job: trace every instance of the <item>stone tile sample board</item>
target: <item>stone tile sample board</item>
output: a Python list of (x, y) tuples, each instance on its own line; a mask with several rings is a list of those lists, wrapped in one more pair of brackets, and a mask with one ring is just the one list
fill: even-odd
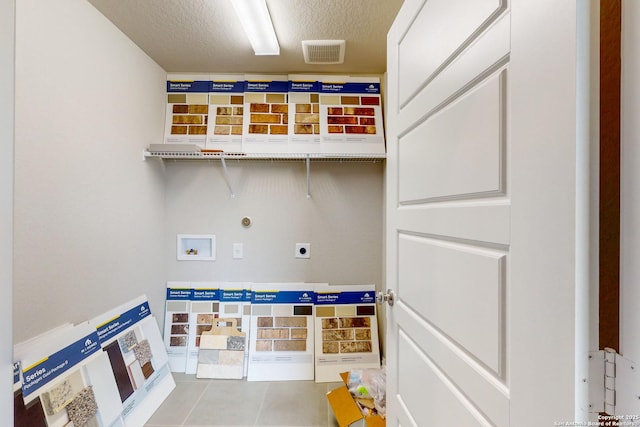
[(243, 377), (247, 377), (249, 350), (249, 341), (251, 314), (251, 284), (242, 282), (226, 282), (221, 284), (220, 291), (220, 317), (236, 319), (236, 323), (238, 331), (244, 333), (247, 339), (244, 352), (243, 369)]
[(244, 369), (244, 360), (245, 350), (247, 346), (247, 335), (238, 329), (237, 318), (218, 318), (213, 321), (212, 328), (201, 335), (196, 378), (243, 379)]
[(88, 322), (95, 330), (105, 353), (109, 354), (108, 359), (116, 380), (122, 406), (122, 415), (125, 426), (143, 426), (175, 387), (175, 383), (169, 367), (169, 357), (155, 317), (152, 315), (146, 296), (142, 295), (94, 318)]
[(256, 381), (314, 380), (313, 306), (315, 297), (313, 284), (297, 283), (280, 283), (258, 284), (252, 284), (250, 343), (247, 381)]
[(375, 285), (327, 285), (316, 287), (315, 326), (315, 382), (336, 382), (341, 381), (340, 373), (357, 368), (380, 368), (380, 362), (379, 341), (375, 297)]
[(288, 75), (245, 75), (244, 103), (243, 136), (242, 148), (244, 153), (288, 153), (289, 123), (288, 85)]
[(172, 281), (167, 283), (166, 293), (164, 332), (164, 341), (169, 361), (169, 367), (172, 372), (184, 373), (186, 369), (188, 344), (191, 313), (191, 303), (193, 292), (190, 282), (184, 282)]
[(208, 129), (209, 111), (209, 94), (211, 83), (209, 75), (193, 75), (169, 74), (167, 78), (166, 97), (165, 134), (164, 140), (165, 144), (194, 144), (205, 149)]
[(16, 344), (14, 354), (20, 359), (14, 370), (14, 397), (23, 401), (13, 401), (16, 408), (14, 423), (16, 427), (31, 427), (40, 425), (53, 426), (65, 426), (75, 421), (77, 425), (98, 425), (121, 426), (125, 425), (122, 418), (123, 407), (107, 354), (103, 352), (97, 331), (87, 323), (56, 330), (49, 335), (45, 334), (24, 344)]
[(385, 148), (380, 83), (378, 78), (348, 77), (343, 80), (336, 80), (336, 76), (325, 76), (320, 83), (320, 101), (321, 151), (325, 153), (385, 153)]
[(203, 332), (211, 330), (214, 320), (219, 318), (220, 305), (219, 300), (219, 293), (220, 283), (214, 282), (191, 282), (192, 290), (188, 343), (186, 367), (185, 373), (190, 374), (195, 374), (197, 370), (199, 349), (201, 336)]
[(211, 75), (211, 83), (209, 95), (209, 114), (206, 146), (207, 150), (220, 150), (224, 152), (238, 153), (242, 151), (243, 122), (244, 110), (244, 89), (245, 83), (243, 75)]

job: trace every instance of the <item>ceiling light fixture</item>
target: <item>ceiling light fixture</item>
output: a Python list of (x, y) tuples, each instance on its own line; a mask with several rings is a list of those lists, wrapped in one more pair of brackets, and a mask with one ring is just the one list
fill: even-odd
[(256, 55), (280, 55), (280, 50), (279, 45), (266, 3), (266, 0), (230, 0)]

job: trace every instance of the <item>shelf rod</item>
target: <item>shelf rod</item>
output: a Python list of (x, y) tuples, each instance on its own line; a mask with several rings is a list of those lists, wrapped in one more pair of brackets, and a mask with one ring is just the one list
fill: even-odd
[(226, 181), (229, 189), (231, 198), (235, 198), (235, 196), (230, 179), (225, 159), (224, 155), (223, 153), (220, 157), (222, 166), (225, 178)]
[(308, 153), (306, 156), (306, 168), (307, 188), (307, 199), (309, 199), (311, 198), (310, 187), (310, 156)]

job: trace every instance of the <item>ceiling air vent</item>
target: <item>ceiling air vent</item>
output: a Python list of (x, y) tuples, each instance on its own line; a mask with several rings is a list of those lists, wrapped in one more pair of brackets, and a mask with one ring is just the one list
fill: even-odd
[(310, 64), (340, 64), (344, 62), (345, 46), (345, 40), (303, 40), (302, 43), (303, 52), (305, 63)]

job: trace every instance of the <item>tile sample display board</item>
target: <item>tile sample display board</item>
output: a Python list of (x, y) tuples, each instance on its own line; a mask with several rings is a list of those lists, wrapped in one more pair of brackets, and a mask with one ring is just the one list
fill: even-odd
[(209, 100), (209, 93), (211, 85), (209, 75), (169, 75), (166, 88), (167, 96), (165, 123), (165, 134), (164, 143), (169, 144), (195, 144), (205, 149), (208, 128)]
[(235, 319), (238, 331), (244, 333), (247, 339), (244, 353), (243, 370), (243, 377), (247, 377), (249, 349), (249, 340), (251, 313), (251, 291), (250, 284), (244, 283), (227, 282), (220, 285), (220, 316), (229, 319)]
[(169, 74), (166, 87), (167, 96), (164, 144), (167, 151), (186, 151), (190, 149), (237, 154), (325, 154), (329, 155), (352, 154), (385, 154), (385, 148), (380, 79), (376, 77), (356, 77), (336, 75), (314, 75), (292, 74), (288, 75), (230, 74)]
[(243, 153), (286, 153), (288, 149), (288, 122), (289, 116), (288, 93), (288, 76), (260, 75), (245, 75), (244, 111), (243, 128)]
[(289, 106), (289, 152), (298, 153), (316, 153), (320, 151), (320, 122), (319, 85), (318, 76), (298, 75), (289, 75), (289, 92), (288, 96)]
[(313, 306), (315, 293), (313, 285), (301, 283), (252, 284), (250, 343), (247, 381), (314, 380)]
[(203, 332), (200, 339), (196, 377), (201, 378), (234, 379), (242, 379), (244, 372), (244, 357), (247, 346), (247, 334), (238, 329), (236, 318), (218, 318), (213, 323), (213, 327), (208, 331)]
[(30, 403), (28, 408), (25, 404), (22, 389), (22, 379), (20, 367), (20, 363), (16, 362), (13, 367), (14, 375), (13, 387), (14, 399), (14, 407), (13, 411), (14, 415), (14, 427), (47, 427), (46, 417), (45, 414), (40, 397), (35, 398)]
[(216, 319), (219, 319), (219, 283), (211, 282), (191, 282), (192, 290), (192, 295), (187, 355), (186, 368), (185, 372), (188, 374), (195, 374), (197, 370), (199, 349), (201, 337), (202, 333), (211, 330)]
[(164, 332), (164, 341), (169, 361), (169, 367), (172, 372), (177, 372), (184, 373), (186, 369), (190, 322), (191, 314), (191, 303), (193, 292), (190, 282), (167, 282), (166, 297)]
[(104, 353), (96, 330), (87, 323), (52, 332), (51, 336), (43, 335), (23, 345), (16, 345), (15, 352), (20, 370), (14, 373), (14, 426), (21, 427), (83, 425), (118, 426), (125, 425), (122, 420), (123, 406), (120, 400), (115, 378), (111, 369), (108, 356)]
[(244, 89), (245, 83), (243, 75), (212, 75), (209, 97), (209, 116), (206, 149), (211, 150), (220, 150), (224, 152), (233, 152), (237, 153), (242, 151), (243, 122), (244, 106)]
[(111, 367), (123, 407), (122, 415), (126, 426), (141, 426), (148, 420), (175, 387), (175, 383), (169, 368), (169, 358), (155, 318), (151, 314), (148, 302), (145, 296), (141, 296), (92, 319), (89, 323), (96, 330), (104, 352), (108, 354)]
[(326, 76), (320, 83), (320, 99), (321, 149), (323, 153), (385, 153), (385, 147), (381, 100), (379, 78), (371, 78), (348, 77), (343, 81), (336, 81), (334, 76)]
[(315, 382), (336, 382), (341, 381), (340, 373), (358, 368), (380, 368), (380, 360), (379, 343), (375, 297), (375, 287), (371, 285), (359, 285), (343, 286), (328, 285), (316, 287), (315, 328)]

